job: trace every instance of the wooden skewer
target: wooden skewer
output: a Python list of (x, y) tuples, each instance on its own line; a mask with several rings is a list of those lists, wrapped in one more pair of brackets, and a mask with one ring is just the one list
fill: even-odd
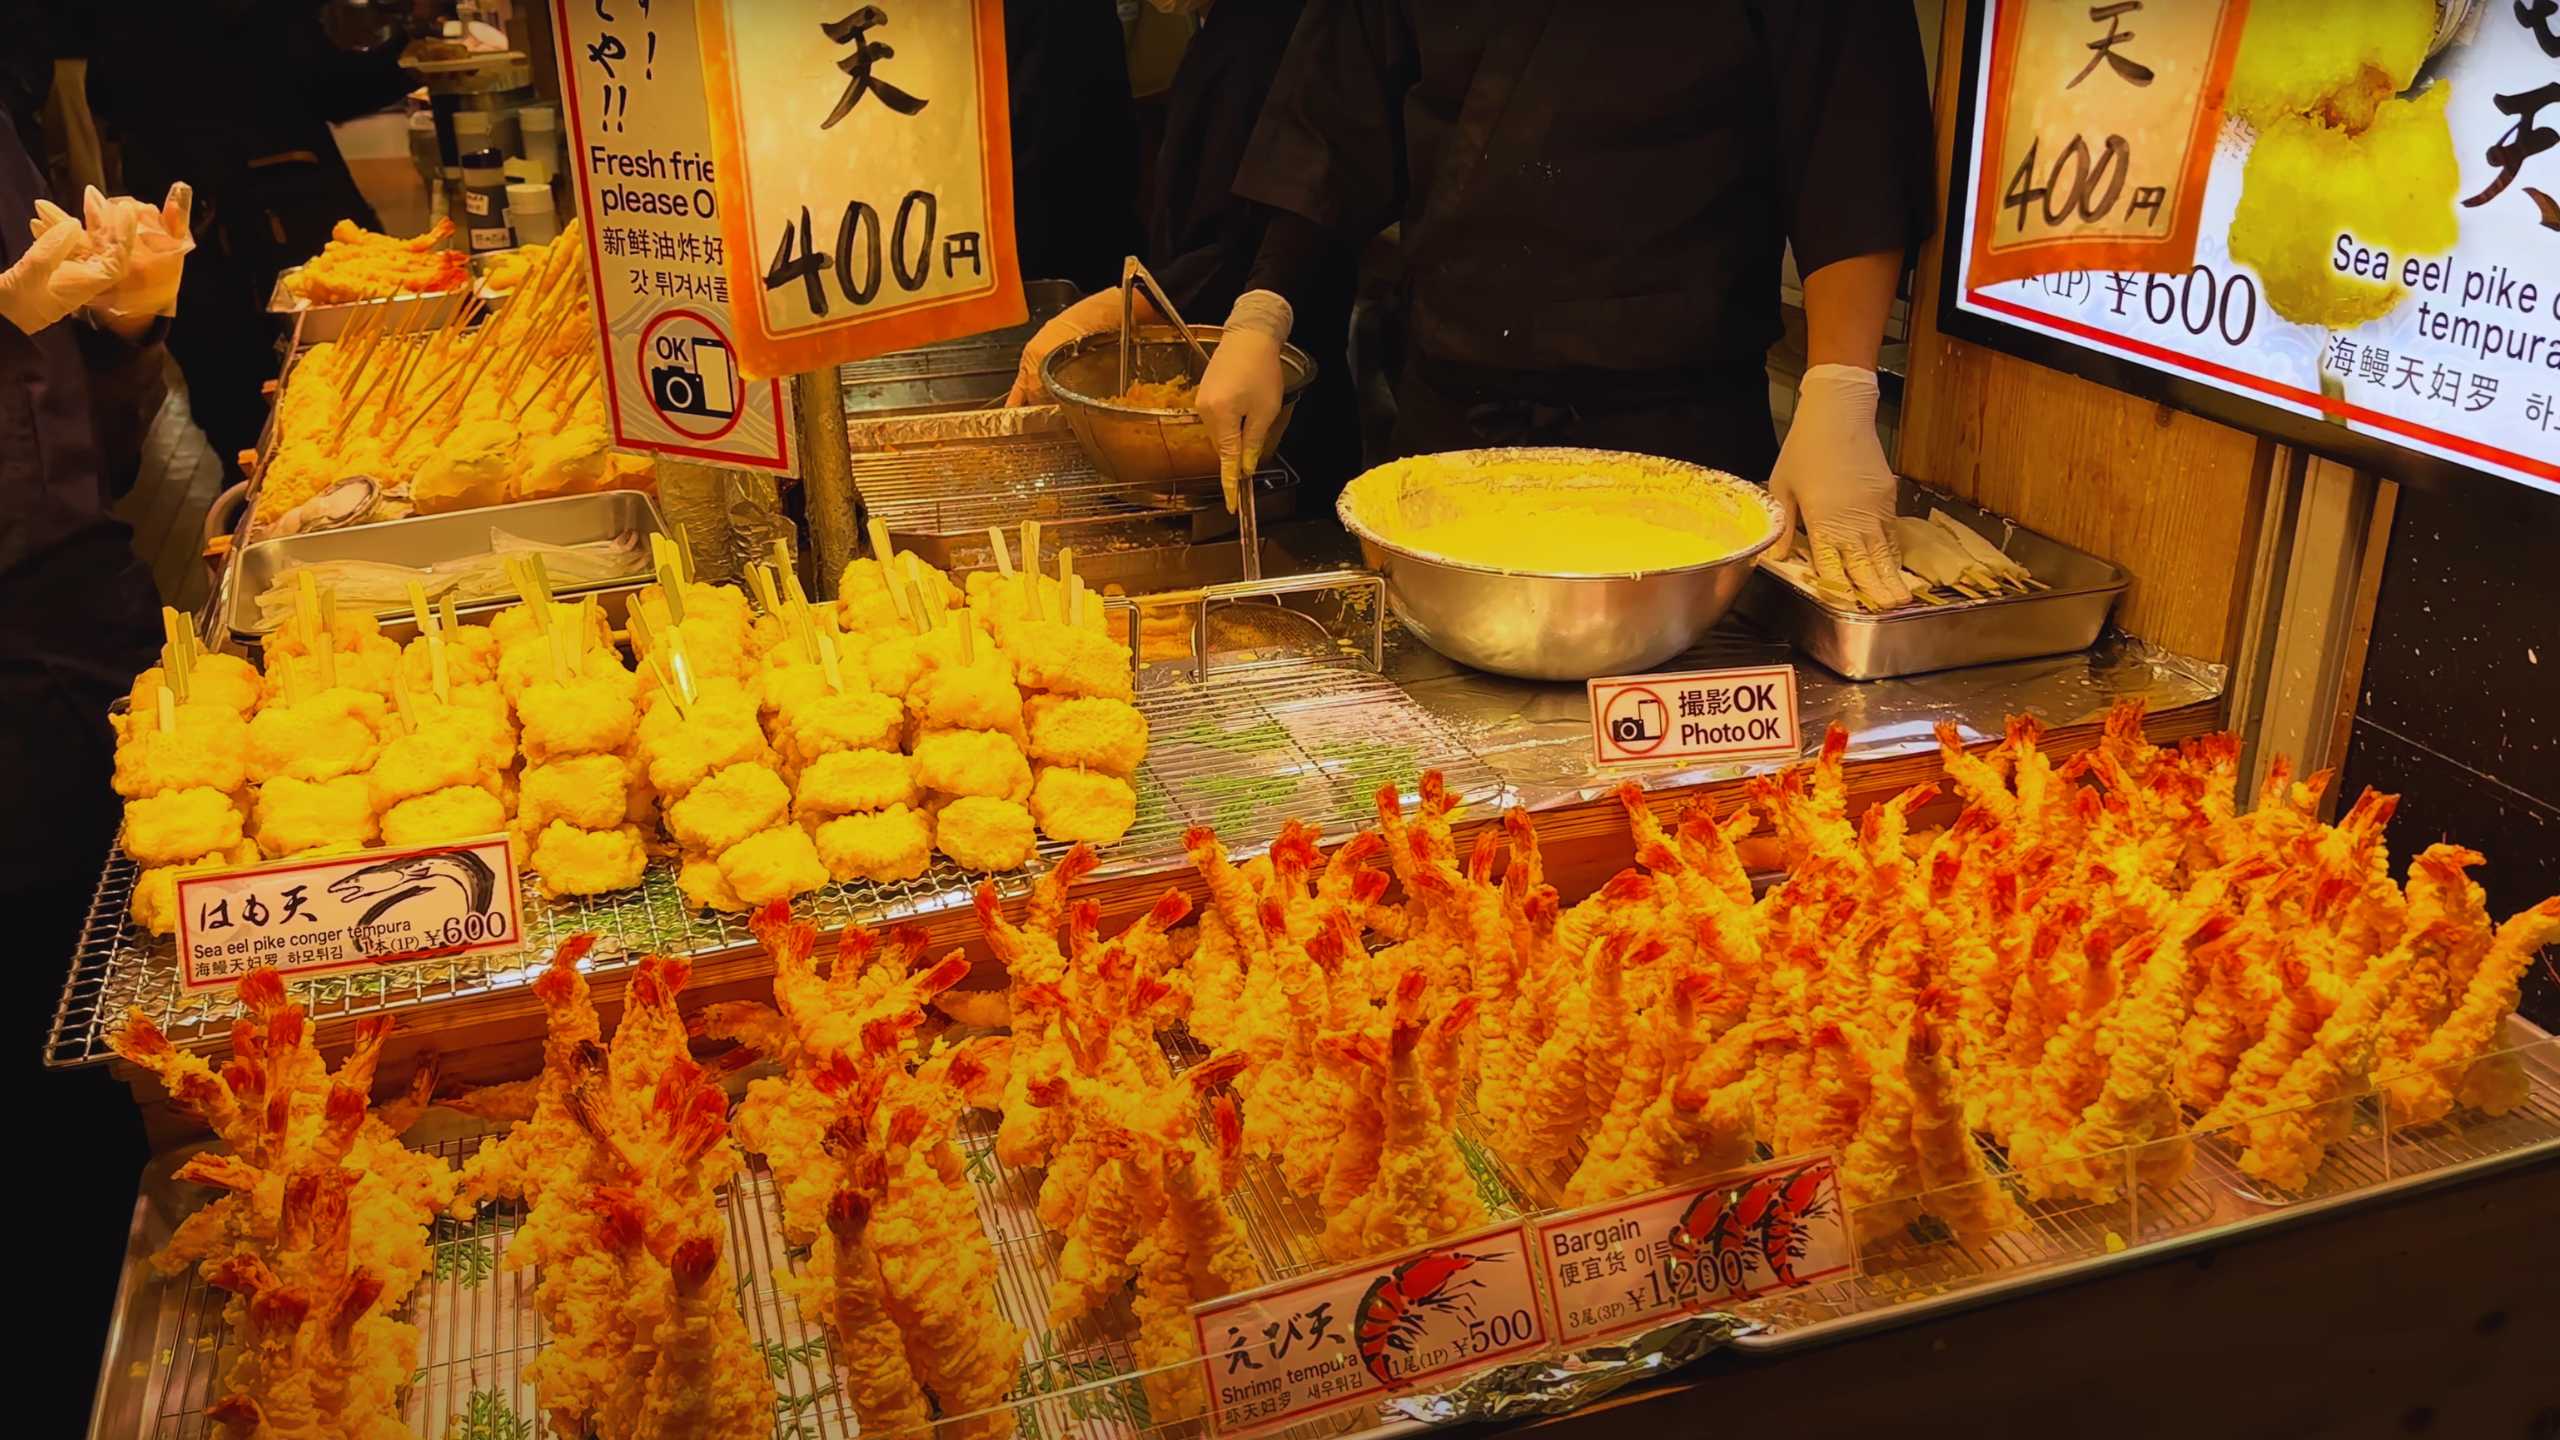
[[(157, 726), (160, 732), (166, 734), (174, 731), (176, 724), (175, 710), (177, 702), (170, 686), (165, 681), (155, 694), (155, 711)], [(170, 672), (172, 658), (165, 646), (162, 653), (164, 676)]]
[(1015, 577), (1015, 570), (1003, 526), (990, 524), (987, 528), (993, 554), (1000, 577), (1009, 582)]
[(573, 391), (569, 392), (561, 407), (561, 411), (564, 417), (574, 414), (579, 402), (598, 379), (601, 371), (589, 366), (585, 377)]
[(547, 369), (524, 401), (515, 411), (516, 419), (521, 420), (568, 366), (582, 359), (582, 352), (572, 349), (561, 356)]
[(687, 583), (693, 583), (695, 576), (689, 532), (683, 521), (675, 521), (670, 527), (673, 534), (674, 554), (680, 578)]
[(886, 570), (895, 559), (895, 553), (891, 543), (889, 530), (885, 520), (875, 515), (868, 519), (866, 529), (871, 545), (872, 557)]

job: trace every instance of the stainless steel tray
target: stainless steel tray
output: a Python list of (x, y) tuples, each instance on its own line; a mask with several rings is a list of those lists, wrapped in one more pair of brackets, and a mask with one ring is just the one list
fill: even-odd
[[(637, 491), (607, 491), (366, 524), (258, 541), (236, 552), (223, 618), (235, 641), (255, 646), (272, 627), (259, 614), (257, 598), (292, 565), (323, 560), (369, 560), (415, 567), (490, 553), (491, 529), (551, 544), (579, 544), (629, 533), (640, 536), (631, 573), (618, 579), (560, 586), (556, 594), (568, 600), (595, 594), (610, 620), (618, 624), (629, 595), (649, 584), (647, 537), (663, 529), (653, 498)], [(401, 640), (414, 633), (414, 621), (406, 602), (377, 611), (384, 633)], [(456, 602), (457, 617), (476, 620), (516, 602), (506, 595)]]
[(1080, 292), (1067, 281), (1034, 279), (1023, 284), (1029, 318), (1019, 325), (840, 365), (844, 412), (848, 417), (873, 418), (973, 409), (1001, 403), (1012, 387), (1024, 347), (1040, 326), (1080, 298)]
[(2115, 564), (2018, 525), (2004, 517), (1905, 480), (1898, 507), (1907, 516), (1946, 511), (2014, 557), (2051, 588), (2030, 594), (1916, 607), (1881, 615), (1830, 607), (1764, 566), (1756, 569), (1736, 608), (1845, 679), (1870, 680), (2082, 650), (2096, 641), (2115, 602), (2132, 578)]

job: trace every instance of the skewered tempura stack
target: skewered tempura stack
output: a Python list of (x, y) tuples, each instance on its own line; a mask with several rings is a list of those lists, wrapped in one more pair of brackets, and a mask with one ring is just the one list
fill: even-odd
[(213, 1128), (225, 1148), (197, 1154), (178, 1170), (176, 1178), (218, 1190), (219, 1197), (189, 1217), (150, 1263), (165, 1276), (193, 1268), (228, 1297), (223, 1318), (231, 1340), (206, 1417), (229, 1433), (409, 1436), (400, 1418), (420, 1346), (416, 1328), (395, 1316), (430, 1264), (429, 1225), (454, 1200), (455, 1175), (441, 1159), (402, 1148), (398, 1138), (422, 1113), (433, 1074), (423, 1069), (401, 1102), (369, 1109), (375, 1071), (392, 1022), (378, 1015), (358, 1022), (354, 1046), (333, 1073), (326, 1068), (303, 1008), (290, 1002), (275, 971), (259, 969), (244, 977), (237, 994), (249, 1013), (232, 1030), (232, 1060), (219, 1071), (181, 1051), (137, 1011), (111, 1039), (117, 1054), (158, 1077), (180, 1109)]
[(520, 1198), (530, 1207), (502, 1262), (509, 1269), (536, 1269), (534, 1300), (546, 1326), (547, 1343), (526, 1369), (555, 1434), (761, 1440), (772, 1433), (774, 1391), (736, 1305), (737, 1280), (722, 1240), (728, 1229), (713, 1197), (741, 1168), (728, 1139), (727, 1098), (690, 1057), (675, 1000), (690, 975), (686, 963), (648, 956), (633, 975), (615, 1032), (607, 1046), (579, 963), (592, 936), (561, 945), (535, 987), (550, 1020), (542, 1075), (530, 1086), (497, 1087), (460, 1103), (477, 1114), (517, 1122), (505, 1137), (486, 1143), (463, 1167), (460, 1212), (495, 1198)]
[(965, 975), (968, 961), (957, 952), (921, 970), (922, 932), (902, 929), (883, 944), (866, 930), (848, 930), (823, 974), (814, 959), (815, 932), (777, 904), (757, 913), (754, 930), (776, 959), (775, 1006), (714, 1006), (704, 1028), (747, 1038), (754, 1051), (782, 1062), (782, 1075), (753, 1081), (737, 1115), (741, 1144), (766, 1157), (781, 1188), (785, 1236), (813, 1250), (787, 1285), (804, 1315), (826, 1330), (858, 1419), (866, 1431), (893, 1433), (922, 1424), (936, 1402), (952, 1434), (996, 1440), (1015, 1431), (1010, 1412), (997, 1409), (1018, 1371), (1022, 1337), (995, 1310), (996, 1264), (950, 1131), (961, 1109), (986, 1100), (985, 1041), (918, 1054), (911, 1041), (927, 1000)]
[(164, 608), (163, 663), (138, 678), (126, 713), (112, 717), (117, 737), (113, 786), (126, 803), (122, 844), (143, 868), (131, 900), (134, 917), (149, 932), (162, 935), (174, 929), (175, 880), (179, 874), (254, 861), (257, 848), (245, 840), (247, 726), (242, 713), (256, 706), (263, 684), (255, 671), (233, 657), (202, 655), (182, 617)]
[(549, 896), (596, 895), (636, 885), (647, 864), (642, 833), (632, 817), (647, 806), (633, 751), (640, 720), (636, 679), (607, 640), (599, 642), (600, 618), (592, 604), (568, 607), (550, 599), (536, 571), (519, 580), (531, 598), (492, 619), (501, 692), (512, 689), (523, 766), (514, 829), (525, 847), (526, 863)]
[(900, 750), (905, 716), (898, 699), (873, 692), (859, 650), (837, 632), (837, 607), (811, 607), (788, 563), (754, 572), (768, 616), (776, 619), (779, 638), (767, 651), (759, 685), (769, 735), (791, 782), (791, 816), (809, 833), (827, 873), (837, 880), (896, 882), (920, 877), (930, 864), (934, 833), (916, 784), (913, 759)]
[(340, 338), (304, 350), (279, 393), (275, 438), (256, 496), (255, 522), (276, 534), (410, 513), (436, 513), (548, 496), (647, 485), (655, 475), (652, 461), (613, 452), (600, 390), (585, 260), (575, 231), (546, 246), (529, 247), (528, 273), (511, 300), (492, 314), (478, 298), (455, 307), (444, 325), (419, 334), (401, 328), (429, 299), (394, 300), (355, 321)]
[[(396, 673), (397, 648), (378, 635), (371, 618), (338, 617), (328, 596), (306, 587), (289, 628), (294, 635), (271, 652), (261, 705), (248, 724), (247, 773), (256, 786), (251, 831), (261, 853), (270, 859), (335, 854), (371, 845), (379, 836), (379, 817), (369, 777), (386, 743), (397, 735), (397, 724), (383, 693), (364, 682)], [(340, 639), (372, 643), (341, 657)]]

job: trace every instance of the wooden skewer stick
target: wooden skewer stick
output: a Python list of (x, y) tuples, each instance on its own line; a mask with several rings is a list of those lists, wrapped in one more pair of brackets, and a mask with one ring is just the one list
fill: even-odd
[(673, 537), (673, 557), (677, 564), (680, 579), (691, 584), (695, 578), (692, 549), (688, 530), (683, 521), (675, 521), (670, 526)]
[(458, 423), (467, 403), (468, 397), (499, 348), (493, 343), (488, 343), (485, 338), (488, 332), (485, 326), (482, 340), (475, 343), (475, 351), (470, 369), (464, 376), (456, 393), (452, 409), (452, 419), (445, 423), (440, 435), (449, 435), (454, 425)]
[(572, 349), (555, 360), (515, 412), (515, 418), (521, 420), (548, 389), (564, 369), (581, 358), (582, 352)]
[(987, 531), (998, 572), (1005, 581), (1010, 582), (1015, 578), (1015, 569), (1003, 526), (990, 524)]
[(575, 413), (579, 402), (599, 378), (601, 371), (590, 367), (584, 378), (575, 389), (569, 393), (563, 402), (561, 409), (564, 417)]
[(886, 521), (875, 514), (867, 520), (866, 531), (871, 545), (872, 557), (885, 569), (894, 561), (895, 555)]

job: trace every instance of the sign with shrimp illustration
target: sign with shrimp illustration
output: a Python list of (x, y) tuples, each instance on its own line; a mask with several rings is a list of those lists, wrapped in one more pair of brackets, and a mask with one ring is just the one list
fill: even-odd
[(1570, 1346), (1637, 1331), (1673, 1316), (1816, 1282), (1852, 1269), (1855, 1249), (1841, 1209), (1834, 1156), (1795, 1156), (1718, 1177), (1542, 1219), (1534, 1234), (1557, 1344)]
[(317, 861), (285, 862), (184, 875), (175, 879), (178, 953), (184, 994), (228, 989), (254, 968), (273, 968), (288, 980), (432, 958), (519, 947), (523, 936), (520, 885), (510, 842), (501, 836), (424, 849), (400, 851), (367, 850)]
[(1210, 1412), (1214, 1432), (1226, 1436), (1258, 1434), (1546, 1348), (1549, 1333), (1536, 1297), (1527, 1231), (1517, 1222), (1427, 1247), (1195, 1306), (1193, 1312), (1205, 1380), (1216, 1401)]

